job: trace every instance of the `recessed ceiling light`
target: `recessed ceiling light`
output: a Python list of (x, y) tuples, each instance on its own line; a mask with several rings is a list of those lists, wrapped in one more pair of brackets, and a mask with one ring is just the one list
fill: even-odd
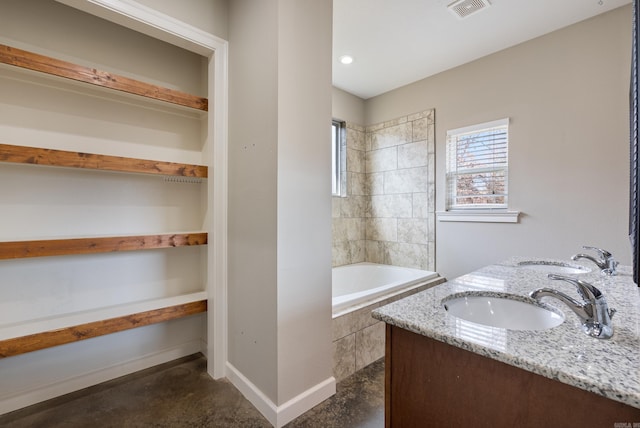
[(345, 65), (348, 65), (352, 63), (353, 63), (354, 59), (352, 56), (348, 55), (343, 55), (339, 57), (340, 64), (341, 63)]

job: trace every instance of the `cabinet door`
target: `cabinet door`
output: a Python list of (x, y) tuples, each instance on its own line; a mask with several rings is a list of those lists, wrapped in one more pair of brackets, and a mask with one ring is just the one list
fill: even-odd
[(603, 397), (470, 352), (393, 326), (387, 326), (386, 385), (386, 426), (396, 428), (419, 427), (529, 427), (533, 428), (558, 426), (582, 428), (587, 427), (613, 427), (615, 422), (640, 422), (640, 410)]

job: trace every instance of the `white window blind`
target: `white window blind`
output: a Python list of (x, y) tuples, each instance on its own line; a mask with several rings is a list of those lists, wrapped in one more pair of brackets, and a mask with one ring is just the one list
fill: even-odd
[(344, 127), (344, 123), (334, 120), (332, 123), (332, 196), (341, 196), (343, 190), (342, 188), (341, 165), (341, 143), (342, 131)]
[(447, 163), (446, 167), (447, 189), (447, 210), (472, 209), (506, 209), (508, 194), (507, 184), (508, 172), (508, 119), (500, 120), (447, 131)]

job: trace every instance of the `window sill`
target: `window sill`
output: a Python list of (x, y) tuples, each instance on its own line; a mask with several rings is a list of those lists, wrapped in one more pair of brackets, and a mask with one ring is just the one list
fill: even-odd
[(455, 222), (480, 222), (503, 223), (518, 223), (520, 211), (465, 211), (461, 210), (459, 211), (441, 211), (436, 213), (438, 221)]

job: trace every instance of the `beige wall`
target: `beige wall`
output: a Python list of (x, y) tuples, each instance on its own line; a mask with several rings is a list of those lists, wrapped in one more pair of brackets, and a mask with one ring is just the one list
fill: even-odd
[(228, 36), (228, 6), (229, 0), (182, 0), (178, 1), (172, 0), (135, 0), (139, 3), (194, 26), (209, 33), (213, 34), (223, 39), (227, 40)]
[[(36, 50), (40, 53), (84, 65), (98, 68), (160, 85), (203, 96), (207, 96), (207, 89), (201, 77), (207, 60), (201, 56), (99, 18), (62, 4), (46, 0), (2, 0), (0, 42), (28, 50)], [(167, 56), (174, 59), (166, 62)]]
[(627, 237), (628, 147), (628, 97), (630, 60), (631, 6), (621, 8), (365, 101), (366, 124), (376, 123), (428, 108), (436, 109), (436, 210), (444, 210), (445, 130), (510, 116), (509, 178), (510, 208), (523, 213), (519, 224), (436, 222), (436, 270), (448, 277), (454, 277), (513, 255), (566, 258), (579, 251), (582, 244), (599, 246), (609, 249), (625, 264), (630, 264), (630, 248)]
[(273, 9), (273, 2), (233, 1), (229, 7), (229, 40), (233, 47), (229, 52), (229, 148), (228, 305), (228, 360), (266, 395), (275, 402), (277, 398), (277, 168), (278, 132), (277, 93), (278, 89), (277, 56), (272, 53), (277, 51), (277, 9)]
[(278, 73), (278, 291), (277, 302), (278, 324), (278, 404), (282, 404), (332, 377), (331, 308), (331, 178), (327, 173), (331, 165), (331, 148), (327, 142), (330, 135), (331, 101), (332, 0), (279, 0)]
[(365, 101), (358, 97), (335, 87), (332, 87), (332, 113), (333, 119), (348, 122), (352, 124), (362, 126), (365, 122)]
[[(237, 1), (230, 2), (229, 43), (229, 120), (229, 361), (252, 385), (254, 402), (262, 411), (265, 398), (273, 405), (279, 406), (327, 380), (331, 383), (331, 222), (330, 177), (331, 147), (325, 142), (330, 138), (331, 102), (331, 1), (272, 0), (263, 2)], [(310, 391), (306, 409), (316, 404), (316, 392)]]

